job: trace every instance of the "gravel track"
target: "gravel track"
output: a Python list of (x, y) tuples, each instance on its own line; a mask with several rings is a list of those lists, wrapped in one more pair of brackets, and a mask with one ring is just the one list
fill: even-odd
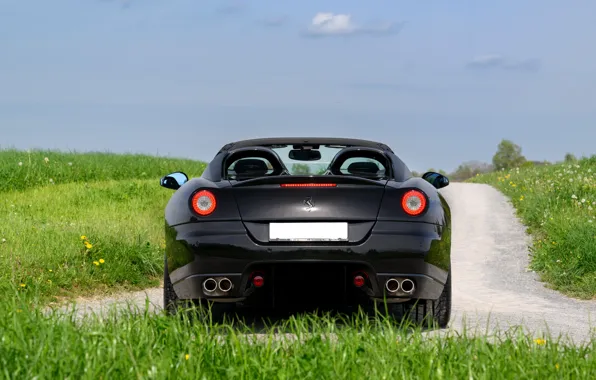
[[(555, 336), (562, 334), (577, 343), (590, 339), (590, 333), (596, 331), (596, 302), (571, 299), (545, 287), (536, 274), (527, 269), (529, 258), (528, 246), (532, 242), (525, 232), (525, 228), (516, 217), (512, 206), (504, 195), (488, 185), (454, 183), (441, 191), (451, 206), (453, 227), (452, 238), (453, 312), (449, 329), (441, 331), (430, 332), (430, 334), (442, 334), (449, 330), (462, 332), (464, 328), (481, 333), (502, 331), (512, 326), (521, 325), (534, 336), (549, 332)], [(114, 305), (124, 305), (128, 302), (143, 307), (148, 299), (152, 311), (160, 310), (162, 302), (162, 288), (153, 288), (146, 290), (103, 299), (81, 299), (76, 303), (79, 315), (101, 312)]]

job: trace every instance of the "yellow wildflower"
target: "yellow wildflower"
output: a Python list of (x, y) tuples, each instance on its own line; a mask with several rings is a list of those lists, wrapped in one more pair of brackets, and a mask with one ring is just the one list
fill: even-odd
[(559, 363), (556, 363), (555, 366), (556, 369), (558, 370), (560, 367)]
[(24, 287), (22, 288), (26, 287), (26, 284), (22, 283), (21, 282), (20, 287)]
[(94, 246), (92, 244), (86, 241), (85, 244), (84, 242), (86, 248), (89, 249), (90, 249)]
[(191, 355), (187, 354), (185, 356), (185, 360), (189, 360), (190, 356)]
[(23, 311), (20, 309), (16, 309), (16, 311), (17, 313), (21, 313)]
[(522, 201), (524, 200), (524, 196), (522, 196), (524, 195), (520, 196), (519, 200)]
[(83, 234), (80, 238), (82, 239), (80, 240), (85, 240), (88, 238), (84, 235)]
[(93, 261), (93, 264), (97, 266), (99, 266), (100, 265), (98, 261)]
[(99, 259), (99, 263), (103, 264), (104, 262), (105, 264), (105, 260), (102, 258), (103, 259)]
[(544, 345), (546, 344), (546, 340), (539, 338), (538, 338), (534, 340), (535, 343), (539, 345)]

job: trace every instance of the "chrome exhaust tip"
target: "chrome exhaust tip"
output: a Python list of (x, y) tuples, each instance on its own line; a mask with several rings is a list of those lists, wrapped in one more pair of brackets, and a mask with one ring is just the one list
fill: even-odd
[(409, 294), (413, 293), (415, 289), (415, 285), (413, 281), (409, 279), (406, 279), (402, 281), (401, 286), (402, 291)]
[(385, 285), (386, 289), (389, 293), (394, 293), (398, 291), (400, 287), (400, 284), (396, 279), (392, 278), (388, 280), (387, 280)]
[(218, 285), (220, 291), (226, 292), (230, 291), (233, 287), (233, 285), (231, 281), (227, 278), (225, 277), (221, 279), (220, 278)]
[(203, 281), (203, 289), (206, 293), (210, 293), (214, 292), (217, 288), (217, 283), (214, 278), (209, 278)]

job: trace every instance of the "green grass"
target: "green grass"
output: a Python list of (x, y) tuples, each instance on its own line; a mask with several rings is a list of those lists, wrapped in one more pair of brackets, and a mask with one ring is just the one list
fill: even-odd
[(596, 156), (571, 163), (524, 168), (487, 174), (473, 178), (469, 182), (484, 183), (492, 185), (510, 197), (522, 221), (528, 228), (534, 239), (532, 249), (531, 268), (539, 273), (542, 279), (552, 287), (569, 295), (585, 299), (596, 299)]
[[(49, 300), (62, 296), (72, 297), (81, 294), (104, 293), (110, 291), (142, 288), (157, 284), (162, 275), (164, 208), (173, 191), (159, 187), (159, 177), (173, 171), (182, 170), (191, 176), (199, 176), (205, 164), (201, 162), (134, 155), (92, 154), (72, 154), (52, 152), (0, 151), (0, 173), (11, 176), (12, 185), (0, 184), (0, 291), (14, 285), (23, 293), (40, 291)], [(92, 246), (88, 249), (85, 242)]]
[(317, 379), (454, 379), (463, 378), (486, 379), (588, 379), (596, 366), (595, 357), (596, 339), (575, 347), (546, 337), (535, 339), (515, 329), (498, 337), (457, 335), (429, 337), (416, 330), (401, 329), (381, 318), (371, 320), (357, 316), (347, 320), (339, 320), (329, 316), (315, 318), (308, 316), (293, 317), (265, 330), (257, 337), (250, 328), (237, 323), (214, 326), (183, 318), (139, 312), (108, 316), (102, 320), (92, 316), (78, 322), (70, 315), (44, 314), (14, 299), (0, 306), (0, 373), (6, 378), (74, 378), (91, 379), (114, 378), (136, 378)]
[[(169, 171), (182, 170), (193, 176), (199, 175), (205, 167), (201, 162), (132, 155), (90, 154), (72, 154), (53, 152), (21, 152), (0, 150), (0, 196), (0, 290), (4, 296), (0, 306), (0, 376), (6, 378), (212, 378), (278, 379), (395, 378), (421, 379), (488, 378), (588, 378), (596, 365), (594, 359), (595, 339), (583, 346), (567, 346), (549, 338), (537, 341), (520, 331), (500, 338), (455, 336), (428, 338), (419, 331), (409, 332), (380, 318), (372, 320), (359, 317), (339, 325), (330, 317), (298, 316), (265, 331), (255, 343), (249, 327), (228, 324), (217, 326), (181, 318), (145, 312), (125, 312), (117, 317), (75, 319), (73, 315), (43, 312), (47, 302), (57, 298), (145, 287), (156, 284), (162, 276), (163, 210), (172, 192), (159, 186), (158, 179)], [(294, 340), (276, 331), (293, 333), (299, 340)]]
[(117, 180), (154, 179), (175, 171), (183, 171), (189, 175), (200, 175), (203, 171), (206, 164), (199, 161), (167, 158), (136, 154), (84, 153), (68, 153), (53, 151), (34, 150), (30, 152), (11, 149), (9, 150), (0, 150), (0, 193), (10, 191), (19, 191), (36, 187), (58, 185), (69, 183), (87, 183), (111, 180)]

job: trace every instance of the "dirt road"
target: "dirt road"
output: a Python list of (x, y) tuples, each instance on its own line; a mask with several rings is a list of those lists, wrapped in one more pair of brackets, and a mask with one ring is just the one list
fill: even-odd
[(466, 325), (475, 324), (481, 329), (503, 329), (511, 325), (520, 325), (537, 334), (548, 331), (555, 335), (566, 334), (574, 341), (581, 341), (587, 338), (591, 329), (596, 328), (596, 302), (571, 299), (545, 287), (536, 274), (527, 270), (529, 259), (528, 246), (531, 242), (507, 198), (490, 186), (478, 184), (453, 184), (442, 191), (452, 208), (453, 232), (452, 260), (453, 270), (453, 301), (454, 313), (451, 328), (462, 330), (462, 317), (466, 317)]
[[(513, 208), (501, 193), (487, 185), (454, 183), (442, 191), (452, 208), (453, 236), (452, 256), (453, 272), (453, 313), (450, 328), (459, 331), (463, 330), (464, 322), (467, 328), (478, 328), (481, 333), (505, 329), (512, 325), (522, 325), (536, 336), (547, 331), (554, 335), (565, 334), (574, 341), (579, 342), (589, 338), (590, 331), (596, 329), (596, 302), (570, 299), (545, 287), (538, 279), (537, 274), (527, 271), (529, 237), (525, 234), (525, 230), (516, 217)], [(86, 300), (78, 303), (81, 313), (96, 311), (115, 303), (131, 301), (143, 307), (148, 297), (154, 308), (160, 308), (162, 303), (161, 289), (156, 288), (103, 300)]]

